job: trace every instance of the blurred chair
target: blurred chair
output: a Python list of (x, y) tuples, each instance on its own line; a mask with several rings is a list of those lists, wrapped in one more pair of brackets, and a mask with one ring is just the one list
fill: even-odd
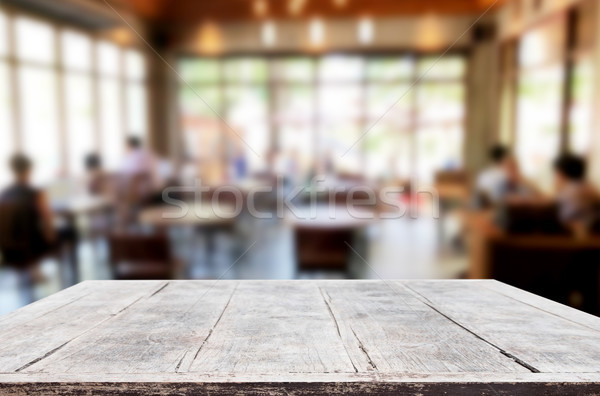
[(25, 299), (29, 302), (33, 302), (33, 278), (32, 273), (45, 254), (40, 248), (43, 242), (36, 217), (29, 207), (18, 203), (0, 203), (0, 251), (2, 258), (1, 263), (5, 266), (16, 270), (19, 282), (19, 286), (25, 295)]
[(122, 233), (109, 235), (110, 261), (114, 279), (169, 279), (173, 278), (177, 265), (172, 255), (169, 241), (166, 234), (161, 233), (159, 234), (149, 235)]
[(558, 209), (555, 203), (509, 203), (499, 208), (499, 214), (479, 223), (470, 230), (470, 278), (492, 278), (512, 285), (553, 300), (595, 314), (600, 314), (600, 236), (590, 235), (584, 237), (573, 235), (559, 220)]
[(463, 170), (444, 170), (436, 172), (435, 177), (435, 184), (456, 184), (465, 185), (469, 182), (469, 178), (467, 172)]
[(514, 236), (519, 235), (541, 234), (546, 235), (566, 235), (571, 232), (560, 222), (558, 206), (554, 203), (540, 203), (528, 202), (526, 203), (509, 203), (499, 206), (496, 220), (499, 226), (507, 233)]

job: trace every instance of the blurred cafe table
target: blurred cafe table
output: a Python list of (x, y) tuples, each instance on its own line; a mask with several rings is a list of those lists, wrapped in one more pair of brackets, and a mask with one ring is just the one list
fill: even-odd
[[(160, 232), (164, 232), (170, 228), (192, 227), (195, 231), (202, 233), (206, 239), (206, 255), (209, 260), (213, 261), (215, 257), (216, 247), (216, 236), (219, 231), (230, 231), (234, 229), (236, 220), (239, 215), (236, 211), (235, 206), (231, 204), (222, 202), (216, 205), (204, 204), (197, 202), (187, 202), (186, 210), (183, 210), (177, 206), (171, 205), (161, 205), (145, 208), (138, 215), (138, 220), (140, 224), (152, 227)], [(189, 246), (194, 246), (193, 239)], [(193, 256), (189, 261), (193, 264)], [(194, 238), (193, 233), (190, 237)]]
[(66, 197), (58, 199), (52, 199), (50, 204), (53, 212), (56, 216), (66, 216), (70, 218), (103, 210), (111, 206), (112, 204), (108, 198), (100, 196), (84, 195), (77, 195), (70, 197)]
[(218, 394), (294, 395), (349, 394), (492, 395), (496, 394), (549, 395), (600, 394), (600, 319), (495, 281), (396, 281), (392, 280), (330, 281), (86, 281), (16, 311), (0, 319), (0, 394), (199, 395)]
[(361, 251), (362, 241), (360, 240), (364, 230), (376, 220), (377, 214), (372, 208), (355, 208), (351, 211), (344, 205), (329, 205), (324, 204), (313, 207), (303, 206), (294, 211), (287, 211), (284, 221), (294, 229), (295, 246), (298, 268), (305, 270), (348, 270), (348, 265), (353, 249)]
[[(50, 200), (50, 207), (54, 216), (60, 220), (64, 221), (64, 225), (70, 230), (77, 230), (77, 220), (79, 216), (87, 216), (104, 212), (112, 207), (112, 201), (106, 197), (83, 194), (76, 194), (71, 196), (63, 196), (59, 198), (54, 198)], [(79, 260), (77, 252), (77, 247), (74, 243), (70, 248), (70, 258), (73, 282), (76, 283), (79, 278)]]
[(237, 216), (233, 205), (220, 203), (216, 206), (192, 202), (188, 202), (185, 211), (174, 205), (161, 205), (149, 207), (142, 210), (138, 215), (138, 219), (141, 224), (162, 228), (172, 226), (186, 226), (203, 227), (226, 226), (233, 224)]

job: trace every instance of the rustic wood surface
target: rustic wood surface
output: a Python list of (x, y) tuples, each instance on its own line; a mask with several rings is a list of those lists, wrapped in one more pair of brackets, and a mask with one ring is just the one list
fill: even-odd
[(386, 394), (600, 394), (600, 319), (494, 281), (86, 281), (0, 318), (0, 394), (60, 393), (129, 394), (327, 394), (348, 392)]

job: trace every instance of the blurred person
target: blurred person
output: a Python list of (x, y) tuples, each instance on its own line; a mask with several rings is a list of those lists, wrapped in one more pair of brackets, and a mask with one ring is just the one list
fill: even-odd
[(132, 225), (136, 218), (137, 210), (152, 198), (153, 194), (157, 192), (161, 187), (161, 182), (158, 176), (157, 161), (153, 153), (149, 150), (143, 147), (141, 139), (135, 136), (129, 136), (126, 141), (127, 151), (119, 173), (119, 181), (117, 194), (118, 198), (118, 223), (122, 226)]
[(91, 195), (107, 195), (107, 188), (106, 175), (103, 170), (101, 158), (97, 153), (90, 153), (85, 158), (84, 163), (86, 171), (86, 192)]
[(127, 152), (122, 164), (121, 170), (121, 174), (129, 177), (133, 177), (141, 175), (147, 175), (154, 181), (158, 180), (157, 173), (157, 162), (153, 153), (149, 150), (143, 147), (141, 139), (135, 136), (131, 136), (127, 138)]
[(504, 175), (504, 179), (501, 183), (496, 196), (502, 200), (521, 201), (542, 200), (542, 195), (536, 187), (528, 180), (521, 173), (518, 161), (512, 156), (508, 156), (503, 160), (502, 167)]
[(236, 181), (245, 179), (248, 175), (248, 162), (243, 147), (237, 146), (235, 152), (232, 162), (232, 179)]
[[(33, 165), (30, 159), (22, 154), (15, 154), (10, 160), (10, 168), (14, 176), (14, 183), (0, 193), (0, 205), (15, 208), (10, 219), (3, 218), (3, 232), (9, 232), (19, 237), (28, 239), (16, 241), (19, 246), (1, 246), (4, 259), (10, 264), (31, 264), (27, 261), (35, 260), (66, 242), (74, 243), (76, 236), (75, 230), (66, 227), (54, 229), (52, 211), (45, 193), (31, 186), (31, 173)], [(12, 226), (13, 230), (4, 229)]]
[(596, 191), (586, 179), (587, 164), (585, 160), (577, 155), (565, 154), (556, 159), (554, 163), (554, 174), (556, 193), (556, 197), (559, 208), (559, 214), (560, 218), (564, 223), (575, 231), (579, 231), (586, 227), (593, 217), (594, 205), (597, 201), (599, 197)]
[(507, 181), (507, 174), (504, 162), (506, 161), (510, 154), (509, 149), (502, 145), (494, 145), (489, 152), (489, 157), (490, 165), (482, 171), (480, 173), (477, 178), (476, 185), (476, 194), (483, 196), (482, 200), (489, 200), (492, 204), (501, 201), (502, 193), (505, 188)]

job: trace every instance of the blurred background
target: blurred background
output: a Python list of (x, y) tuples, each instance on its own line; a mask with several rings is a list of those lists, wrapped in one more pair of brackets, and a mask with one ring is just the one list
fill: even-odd
[[(596, 187), (600, 187), (600, 51), (597, 28), (600, 19), (600, 4), (593, 0), (135, 0), (3, 0), (0, 11), (0, 315), (86, 279), (129, 279), (494, 278), (594, 314), (600, 314), (600, 233)], [(302, 210), (327, 204), (337, 208), (335, 217), (320, 209), (308, 220), (278, 210), (278, 192), (303, 188), (293, 201)], [(190, 214), (173, 218), (162, 193), (165, 188), (176, 198), (191, 205)], [(230, 187), (240, 192), (243, 209), (234, 216), (217, 216), (215, 208), (227, 212), (241, 202)], [(348, 199), (360, 200), (360, 219), (348, 212)], [(315, 176), (324, 176), (323, 190), (311, 201)], [(258, 218), (246, 210), (249, 202), (266, 216)], [(200, 195), (192, 191), (197, 180), (209, 188)]]

